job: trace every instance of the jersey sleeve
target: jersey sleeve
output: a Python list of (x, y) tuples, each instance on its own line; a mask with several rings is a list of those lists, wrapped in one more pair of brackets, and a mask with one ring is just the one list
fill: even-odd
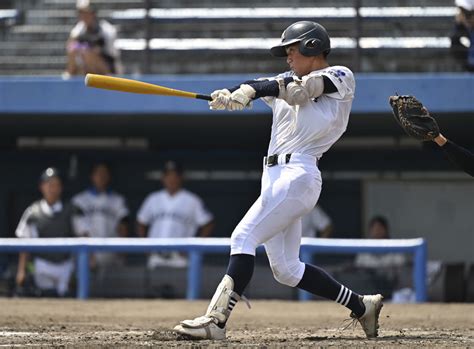
[(348, 100), (353, 99), (355, 91), (355, 82), (354, 77), (352, 71), (345, 67), (341, 66), (335, 66), (327, 69), (321, 72), (317, 72), (316, 75), (320, 75), (325, 76), (330, 79), (336, 88), (337, 92), (326, 94), (329, 97), (341, 100)]
[[(260, 80), (270, 80), (283, 79), (289, 77), (294, 76), (294, 73), (292, 71), (289, 71), (282, 73), (272, 77), (264, 77), (257, 79)], [(265, 97), (259, 98), (270, 107), (272, 108), (274, 103), (276, 99), (276, 97), (271, 96)]]
[(142, 204), (138, 211), (137, 216), (137, 221), (142, 224), (146, 225), (150, 225), (153, 215), (153, 210), (152, 197), (150, 194), (145, 200)]
[(452, 163), (463, 170), (470, 175), (474, 177), (474, 154), (468, 150), (448, 140), (448, 142), (444, 146), (440, 147)]
[(23, 214), (16, 229), (15, 234), (18, 238), (34, 238), (38, 237), (38, 233), (35, 225), (32, 219), (32, 208), (28, 207)]
[(83, 209), (79, 206), (71, 202), (72, 207), (71, 210), (71, 222), (73, 230), (74, 235), (79, 236), (86, 236), (91, 233), (92, 226), (91, 228), (88, 218), (84, 213)]
[(108, 22), (104, 20), (101, 21), (101, 26), (104, 38), (105, 44), (104, 51), (105, 49), (106, 54), (110, 55), (111, 57), (116, 58), (119, 56), (119, 52), (115, 46), (115, 41), (117, 37), (117, 33), (116, 29), (113, 25)]
[(207, 224), (211, 222), (213, 220), (213, 216), (206, 208), (202, 200), (201, 199), (196, 197), (196, 201), (195, 205), (194, 216), (195, 221), (198, 226), (202, 226)]
[(82, 22), (78, 22), (72, 29), (69, 36), (69, 39), (73, 40), (78, 38), (82, 33), (84, 29), (84, 23)]
[(120, 195), (118, 195), (117, 198), (116, 213), (115, 211), (116, 217), (119, 221), (123, 219), (129, 215), (129, 211), (127, 206), (126, 205), (124, 197), (123, 197)]

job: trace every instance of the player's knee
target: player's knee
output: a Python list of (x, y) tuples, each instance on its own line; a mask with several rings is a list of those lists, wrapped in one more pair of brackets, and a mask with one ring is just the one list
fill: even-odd
[(282, 261), (271, 263), (271, 267), (274, 277), (279, 283), (293, 287), (295, 287), (300, 281), (304, 272), (304, 264), (299, 260), (292, 261)]
[(260, 242), (255, 239), (252, 235), (244, 231), (235, 230), (231, 236), (231, 254), (238, 254), (242, 253), (246, 254), (255, 255), (256, 249), (260, 243)]

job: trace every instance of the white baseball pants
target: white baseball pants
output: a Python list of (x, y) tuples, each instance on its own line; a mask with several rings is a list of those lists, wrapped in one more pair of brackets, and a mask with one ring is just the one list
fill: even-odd
[(60, 296), (65, 295), (68, 290), (69, 282), (71, 276), (74, 270), (74, 264), (72, 258), (61, 263), (53, 263), (41, 258), (34, 258), (34, 279), (37, 287), (41, 289), (55, 289)]
[(261, 193), (259, 197), (234, 230), (231, 237), (231, 255), (240, 254), (246, 254), (255, 255), (256, 248), (263, 243), (275, 278), (280, 283), (294, 287), (298, 284), (303, 275), (305, 266), (299, 259), (299, 252), (301, 240), (301, 216), (311, 211), (315, 206), (320, 194), (322, 185), (321, 174), (317, 166), (315, 157), (303, 154), (293, 153), (289, 162), (285, 163), (285, 154), (278, 156), (278, 165), (269, 167), (264, 164)]

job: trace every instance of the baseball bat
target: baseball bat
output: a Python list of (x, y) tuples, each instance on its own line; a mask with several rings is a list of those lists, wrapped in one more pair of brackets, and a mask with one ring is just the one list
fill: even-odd
[(95, 74), (87, 74), (85, 78), (85, 85), (90, 87), (125, 92), (143, 94), (154, 94), (158, 95), (182, 97), (199, 99), (211, 101), (212, 99), (209, 95), (197, 94), (197, 93), (173, 89), (158, 85), (147, 83), (140, 81)]

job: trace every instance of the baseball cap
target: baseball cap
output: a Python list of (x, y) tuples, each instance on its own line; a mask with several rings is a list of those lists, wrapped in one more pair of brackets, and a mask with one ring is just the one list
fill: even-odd
[(183, 166), (177, 162), (172, 160), (168, 160), (170, 161), (166, 161), (163, 168), (163, 172), (165, 173), (170, 171), (174, 171), (178, 173), (179, 174), (183, 174)]
[(43, 171), (40, 176), (39, 181), (41, 183), (49, 180), (54, 177), (61, 178), (58, 169), (57, 169), (53, 167), (49, 167)]
[(95, 13), (96, 12), (96, 7), (92, 4), (90, 0), (77, 0), (76, 4), (76, 8), (78, 11), (93, 12)]

